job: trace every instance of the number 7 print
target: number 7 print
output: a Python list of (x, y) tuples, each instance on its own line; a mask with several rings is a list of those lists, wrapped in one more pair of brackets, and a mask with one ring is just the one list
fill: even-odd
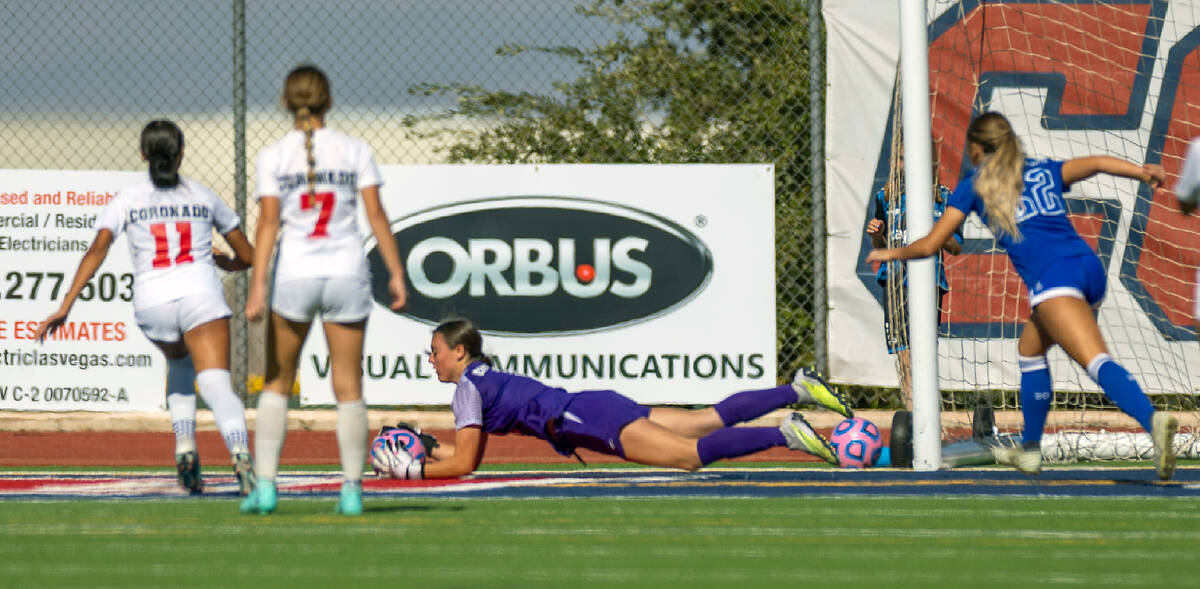
[(319, 203), (320, 208), (317, 221), (313, 231), (309, 236), (311, 238), (321, 238), (329, 236), (327, 226), (332, 214), (335, 202), (335, 193), (331, 192), (315, 193), (307, 193), (301, 196), (301, 210), (311, 210), (317, 207)]

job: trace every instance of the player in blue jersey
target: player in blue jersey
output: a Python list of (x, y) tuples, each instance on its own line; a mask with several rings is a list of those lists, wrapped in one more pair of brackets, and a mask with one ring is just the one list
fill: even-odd
[(439, 381), (457, 385), (451, 405), (455, 418), (455, 444), (441, 443), (433, 452), (434, 459), (423, 465), (399, 450), (382, 463), (372, 456), (376, 469), (401, 478), (454, 478), (472, 473), (481, 462), (488, 434), (518, 433), (546, 440), (562, 455), (571, 455), (580, 447), (647, 465), (693, 470), (723, 458), (731, 458), (779, 446), (804, 451), (837, 465), (836, 455), (826, 439), (816, 432), (799, 413), (793, 413), (778, 427), (730, 427), (777, 409), (795, 404), (820, 405), (849, 417), (853, 413), (843, 398), (811, 371), (803, 368), (789, 385), (737, 393), (710, 408), (696, 410), (644, 406), (613, 391), (600, 390), (572, 393), (546, 385), (534, 379), (497, 370), (482, 351), (482, 336), (473, 324), (463, 319), (444, 322), (434, 330), (429, 357)]
[(965, 177), (951, 197), (944, 215), (926, 236), (905, 247), (872, 251), (867, 260), (884, 262), (925, 257), (935, 254), (972, 211), (979, 215), (997, 237), (1028, 289), (1032, 312), (1019, 340), (1020, 398), (1025, 422), (1022, 447), (996, 449), (996, 460), (1031, 475), (1041, 471), (1040, 441), (1053, 397), (1052, 382), (1045, 354), (1055, 343), (1083, 367), (1111, 400), (1152, 435), (1158, 477), (1166, 481), (1173, 476), (1176, 461), (1171, 446), (1177, 426), (1177, 418), (1166, 412), (1157, 412), (1130, 373), (1110, 357), (1095, 316), (1106, 290), (1105, 271), (1096, 253), (1078, 234), (1069, 220), (1063, 194), (1072, 184), (1101, 173), (1136, 179), (1156, 187), (1166, 178), (1161, 165), (1141, 165), (1108, 156), (1090, 156), (1063, 161), (1027, 158), (1007, 118), (997, 113), (985, 113), (974, 120), (967, 131), (968, 157), (976, 169)]
[[(907, 267), (901, 262), (880, 264), (875, 277), (887, 295), (883, 306), (885, 339), (888, 353), (896, 355), (900, 386), (906, 408), (912, 410), (911, 381), (911, 365), (908, 347), (907, 292)], [(904, 167), (904, 151), (901, 145), (897, 150), (897, 161), (890, 180), (874, 196), (875, 214), (868, 223), (866, 232), (875, 248), (886, 248), (890, 239), (894, 243), (903, 242), (907, 230), (905, 218), (906, 194), (898, 184), (903, 181)], [(949, 285), (944, 267), (943, 254), (957, 255), (960, 251), (963, 240), (961, 229), (943, 244), (936, 257), (936, 275), (939, 299), (938, 310), (943, 308), (942, 302), (949, 291)], [(933, 168), (936, 190), (934, 205), (934, 223), (942, 217), (951, 191), (937, 181), (939, 165), (935, 145), (931, 152), (934, 156)], [(893, 293), (888, 292), (889, 271), (893, 273), (893, 278), (903, 277), (892, 281)], [(891, 206), (893, 191), (900, 191), (896, 208)]]

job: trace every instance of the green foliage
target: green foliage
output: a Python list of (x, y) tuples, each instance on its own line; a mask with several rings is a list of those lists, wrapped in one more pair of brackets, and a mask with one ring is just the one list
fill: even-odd
[(605, 19), (622, 27), (615, 39), (591, 48), (506, 45), (497, 54), (513, 58), (532, 51), (573, 61), (583, 73), (578, 79), (556, 83), (557, 95), (496, 91), (469, 84), (417, 85), (412, 92), (455, 95), (458, 107), (424, 119), (409, 118), (411, 129), (422, 121), (465, 118), (485, 125), (436, 129), (433, 134), (454, 136), (446, 154), (451, 162), (536, 163), (688, 162), (784, 162), (801, 158), (802, 138), (807, 137), (807, 27), (804, 12), (792, 3), (775, 1), (712, 2), (706, 1), (599, 0), (576, 9), (589, 17)]
[(457, 106), (437, 114), (405, 120), (413, 136), (438, 140), (449, 163), (773, 163), (776, 168), (779, 360), (785, 374), (794, 363), (812, 363), (813, 303), (824, 299), (811, 290), (813, 265), (824, 263), (813, 256), (809, 146), (810, 106), (807, 4), (784, 0), (747, 0), (714, 2), (707, 0), (596, 0), (577, 9), (580, 13), (618, 26), (615, 38), (593, 47), (506, 45), (497, 54), (515, 58), (531, 52), (571, 60), (583, 74), (555, 84), (555, 94), (498, 91), (470, 84), (421, 84), (410, 90), (415, 93), (455, 96)]

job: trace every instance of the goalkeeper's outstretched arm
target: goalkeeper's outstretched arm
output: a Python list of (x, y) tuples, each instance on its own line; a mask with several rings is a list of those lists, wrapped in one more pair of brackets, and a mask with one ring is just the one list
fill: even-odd
[(482, 457), (486, 446), (487, 436), (479, 426), (469, 426), (456, 430), (454, 445), (443, 442), (434, 451), (435, 461), (428, 461), (425, 467), (424, 476), (428, 479), (461, 477), (474, 472), (482, 461)]

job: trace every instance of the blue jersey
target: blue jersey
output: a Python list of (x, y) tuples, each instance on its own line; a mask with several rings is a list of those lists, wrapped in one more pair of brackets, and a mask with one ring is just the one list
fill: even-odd
[(455, 418), (455, 429), (476, 425), (481, 426), (484, 432), (499, 434), (514, 432), (550, 441), (547, 432), (547, 425), (562, 415), (570, 395), (564, 389), (547, 386), (531, 378), (504, 372), (477, 361), (468, 366), (458, 382), (451, 405)]
[[(998, 241), (1006, 250), (1016, 270), (1027, 286), (1034, 285), (1042, 276), (1047, 268), (1057, 260), (1071, 256), (1096, 255), (1091, 247), (1081, 238), (1068, 218), (1066, 203), (1063, 194), (1070, 187), (1063, 184), (1062, 175), (1063, 161), (1026, 158), (1023, 171), (1024, 187), (1017, 212), (1017, 225), (1022, 237), (1021, 241), (1015, 241), (1012, 236), (1005, 234), (998, 235)], [(986, 224), (988, 220), (982, 199), (974, 190), (976, 172), (972, 171), (956, 188), (948, 205), (969, 214), (974, 211)]]
[[(902, 237), (907, 228), (905, 219), (906, 203), (906, 194), (902, 193), (899, 199), (899, 205), (895, 211), (889, 207), (889, 200), (884, 189), (880, 189), (875, 196), (875, 213), (874, 218), (884, 222), (886, 231), (898, 241), (905, 241)], [(933, 219), (935, 224), (942, 217), (951, 193), (947, 187), (938, 185), (939, 197), (934, 201)], [(942, 253), (940, 249), (936, 259), (936, 272), (938, 289), (942, 291), (949, 291), (949, 286), (945, 271)], [(881, 284), (886, 283), (890, 263), (884, 263), (879, 266), (877, 273), (877, 281)], [(960, 227), (954, 234), (954, 239), (960, 243), (964, 242)]]

